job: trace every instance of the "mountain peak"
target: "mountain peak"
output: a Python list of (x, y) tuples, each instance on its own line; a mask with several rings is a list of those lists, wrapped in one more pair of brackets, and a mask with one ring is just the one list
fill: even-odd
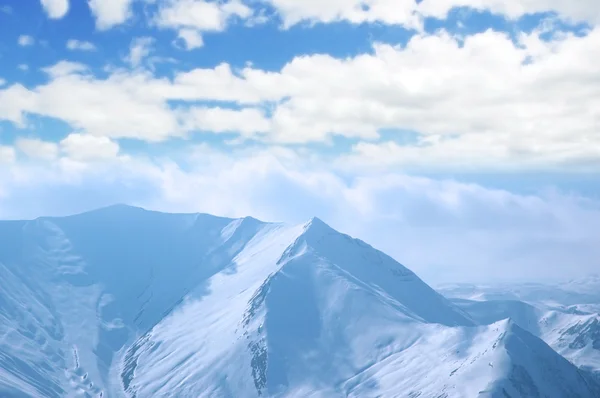
[[(336, 230), (317, 217), (313, 217), (302, 225), (302, 232), (295, 243), (292, 246), (292, 248), (302, 250), (301, 243), (306, 244), (314, 249), (318, 249), (321, 244), (322, 238), (327, 235), (332, 237), (337, 236), (347, 236)], [(294, 250), (290, 251), (294, 253)]]
[[(368, 244), (336, 231), (317, 217), (296, 226), (263, 223), (251, 217), (230, 219), (201, 214), (166, 214), (125, 205), (115, 205), (79, 216), (62, 218), (31, 225), (17, 234), (7, 228), (10, 244), (0, 244), (0, 301), (8, 305), (1, 328), (20, 330), (25, 319), (29, 333), (17, 333), (15, 339), (0, 344), (0, 349), (8, 360), (0, 359), (0, 396), (5, 386), (21, 386), (26, 395), (59, 397), (82, 391), (91, 396), (246, 396), (251, 397), (334, 396), (445, 396), (452, 397), (473, 396), (491, 381), (512, 392), (514, 388), (501, 363), (512, 363), (529, 372), (535, 382), (556, 376), (535, 371), (537, 357), (555, 359), (546, 348), (509, 320), (485, 328), (477, 327), (471, 317), (427, 285), (410, 270)], [(562, 384), (570, 386), (582, 397), (598, 397), (578, 387), (575, 372), (563, 361), (556, 370), (568, 376)], [(39, 381), (9, 373), (18, 360), (26, 374), (39, 374)], [(12, 249), (35, 243), (37, 251)], [(430, 358), (448, 358), (434, 364)], [(473, 383), (473, 374), (478, 376), (481, 383)]]
[(319, 231), (330, 230), (334, 230), (329, 225), (319, 218), (315, 216), (315, 217), (310, 218), (304, 225), (305, 230), (310, 230), (308, 229)]

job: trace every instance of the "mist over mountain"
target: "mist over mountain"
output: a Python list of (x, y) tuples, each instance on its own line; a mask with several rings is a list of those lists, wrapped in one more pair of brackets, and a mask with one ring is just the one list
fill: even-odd
[(253, 218), (231, 219), (202, 214), (166, 214), (120, 205), (68, 217), (0, 222), (0, 397), (308, 397), (600, 397), (598, 317), (592, 311), (568, 307), (577, 304), (593, 304), (594, 300), (539, 304), (517, 297), (484, 300), (471, 295), (449, 299), (434, 290), (410, 270), (368, 244), (336, 231), (316, 217), (300, 225), (261, 222)]

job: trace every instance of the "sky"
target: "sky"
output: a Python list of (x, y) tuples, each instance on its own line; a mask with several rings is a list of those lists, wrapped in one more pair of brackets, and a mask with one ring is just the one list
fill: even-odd
[(200, 212), (232, 217), (252, 216), (266, 221), (303, 222), (314, 216), (388, 253), (429, 282), (552, 281), (582, 277), (600, 271), (600, 3), (596, 0), (220, 0), (0, 0), (0, 219), (24, 219), (72, 214), (120, 202), (167, 212)]

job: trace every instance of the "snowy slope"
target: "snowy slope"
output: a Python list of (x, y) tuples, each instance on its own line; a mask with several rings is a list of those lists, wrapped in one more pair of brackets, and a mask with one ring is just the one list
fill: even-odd
[[(330, 396), (335, 390), (335, 385), (394, 350), (400, 350), (412, 344), (421, 336), (413, 325), (436, 322), (446, 325), (473, 325), (472, 321), (405, 268), (386, 256), (363, 243), (336, 232), (316, 219), (302, 226), (290, 228), (269, 228), (248, 245), (234, 260), (236, 272), (216, 275), (209, 282), (210, 297), (187, 299), (181, 308), (141, 338), (125, 356), (130, 392), (142, 396), (158, 394), (162, 391), (178, 391), (182, 395), (196, 396), (207, 390), (218, 396), (251, 396), (250, 392), (273, 395), (288, 391), (297, 391), (301, 395), (314, 390)], [(178, 388), (184, 379), (193, 379), (194, 383)], [(167, 356), (173, 359), (167, 363), (158, 364)], [(190, 357), (190, 352), (201, 353)]]
[(544, 340), (555, 350), (576, 365), (589, 370), (600, 376), (600, 314), (578, 310), (571, 307), (562, 308), (550, 307), (540, 303), (527, 303), (515, 300), (496, 300), (478, 301), (462, 299), (450, 299), (453, 303), (467, 312), (477, 322), (483, 325), (488, 325), (509, 318), (521, 327)]
[(424, 397), (596, 397), (600, 392), (598, 386), (593, 380), (551, 349), (542, 341), (522, 329), (509, 319), (486, 327), (470, 328), (443, 328), (428, 331), (418, 343), (407, 349), (394, 354), (359, 375), (364, 386), (380, 385), (379, 391), (359, 390), (351, 396), (391, 396)]
[(0, 397), (4, 394), (3, 386), (14, 386), (17, 379), (38, 390), (40, 396), (61, 396), (86, 392), (98, 394), (111, 386), (110, 373), (115, 364), (114, 355), (137, 336), (164, 318), (191, 289), (199, 290), (207, 277), (224, 269), (232, 258), (260, 227), (261, 223), (253, 219), (231, 220), (203, 215), (166, 215), (123, 206), (118, 206), (76, 216), (56, 219), (43, 218), (34, 221), (0, 223), (0, 274), (0, 303), (4, 303), (1, 315), (9, 320), (0, 324), (0, 369)]
[(599, 397), (597, 383), (513, 321), (482, 322), (429, 287), (412, 272), (365, 243), (336, 232), (317, 218), (298, 226), (265, 223), (249, 218), (235, 220), (197, 214), (162, 214), (121, 205), (71, 217), (0, 223), (0, 397), (59, 397), (68, 396), (137, 397), (309, 397), (451, 397), (498, 396)]

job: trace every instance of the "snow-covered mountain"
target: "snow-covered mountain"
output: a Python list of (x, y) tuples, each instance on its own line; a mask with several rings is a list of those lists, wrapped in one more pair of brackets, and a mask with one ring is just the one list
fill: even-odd
[[(5, 397), (250, 397), (599, 397), (600, 386), (587, 371), (578, 368), (517, 322), (497, 316), (481, 319), (471, 307), (449, 301), (396, 261), (363, 242), (335, 231), (317, 218), (296, 226), (266, 223), (250, 218), (234, 220), (199, 214), (165, 214), (124, 206), (116, 206), (75, 216), (0, 223), (0, 396)], [(577, 336), (596, 327), (590, 324), (572, 332)]]
[[(600, 378), (600, 297), (595, 301), (592, 297), (599, 292), (592, 288), (597, 282), (597, 278), (585, 278), (575, 282), (556, 285), (531, 285), (474, 286), (470, 288), (466, 285), (458, 286), (450, 286), (440, 289), (457, 306), (464, 310), (479, 324), (488, 325), (509, 318), (523, 328), (547, 342), (552, 348), (576, 365), (591, 372)], [(585, 304), (573, 304), (578, 296)], [(514, 299), (502, 299), (509, 296)]]

